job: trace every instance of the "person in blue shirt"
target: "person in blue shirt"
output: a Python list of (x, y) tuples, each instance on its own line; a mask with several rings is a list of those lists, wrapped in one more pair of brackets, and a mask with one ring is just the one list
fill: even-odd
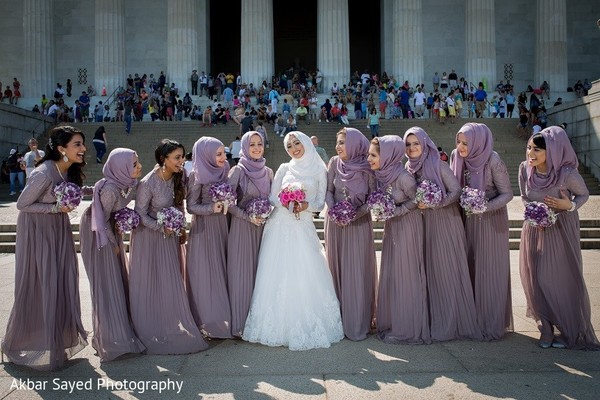
[(474, 96), (476, 108), (476, 118), (483, 118), (483, 114), (486, 107), (487, 94), (483, 87), (483, 83), (479, 81), (478, 89), (475, 91)]

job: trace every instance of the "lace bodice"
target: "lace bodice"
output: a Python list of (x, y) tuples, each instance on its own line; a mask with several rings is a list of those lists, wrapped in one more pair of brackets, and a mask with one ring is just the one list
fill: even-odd
[(287, 162), (280, 166), (275, 175), (271, 188), (271, 192), (269, 198), (271, 204), (278, 208), (283, 208), (278, 197), (279, 192), (287, 185), (297, 182), (301, 184), (306, 193), (306, 200), (308, 203), (308, 212), (301, 213), (302, 216), (306, 215), (312, 219), (311, 212), (318, 212), (323, 209), (325, 202), (325, 196), (327, 188), (327, 176), (324, 169), (323, 173), (316, 176), (295, 176), (289, 168)]

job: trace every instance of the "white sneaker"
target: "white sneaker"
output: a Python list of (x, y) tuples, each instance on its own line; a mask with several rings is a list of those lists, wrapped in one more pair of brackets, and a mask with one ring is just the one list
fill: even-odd
[(12, 193), (11, 191), (9, 195), (12, 196), (16, 194), (16, 192), (12, 191)]

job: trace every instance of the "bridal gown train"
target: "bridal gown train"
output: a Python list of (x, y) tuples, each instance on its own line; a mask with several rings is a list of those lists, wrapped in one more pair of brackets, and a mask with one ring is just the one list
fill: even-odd
[[(323, 207), (326, 189), (326, 173), (308, 177), (299, 177), (291, 171), (288, 164), (282, 164), (276, 174), (271, 189), (270, 200), (275, 208), (265, 227), (260, 251), (256, 281), (250, 309), (242, 339), (270, 346), (287, 346), (291, 350), (306, 350), (316, 348), (326, 348), (344, 338), (339, 306), (323, 249), (316, 232), (312, 219), (312, 212), (318, 211)], [(294, 182), (301, 183), (306, 193), (309, 209), (299, 214), (299, 219), (291, 212), (282, 206), (277, 196), (281, 188)]]

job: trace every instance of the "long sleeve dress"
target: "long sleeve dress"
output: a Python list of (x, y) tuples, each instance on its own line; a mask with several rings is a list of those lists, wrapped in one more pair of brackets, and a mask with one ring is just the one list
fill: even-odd
[(134, 327), (138, 337), (146, 347), (148, 354), (187, 354), (207, 349), (208, 345), (204, 340), (193, 319), (184, 286), (184, 278), (182, 274), (183, 250), (176, 235), (172, 234), (165, 236), (156, 219), (156, 214), (164, 208), (174, 205), (173, 179), (164, 182), (156, 173), (154, 169), (139, 182), (137, 190), (135, 210), (140, 214), (141, 222), (131, 236), (129, 287), (131, 315)]
[(19, 212), (17, 223), (15, 261), (15, 280), (14, 303), (8, 322), (6, 333), (2, 342), (2, 351), (11, 362), (41, 370), (53, 370), (62, 367), (66, 359), (71, 357), (87, 345), (87, 334), (82, 326), (80, 306), (78, 263), (68, 213), (55, 212), (56, 198), (52, 193), (53, 188), (63, 180), (54, 162), (47, 160), (32, 172), (22, 193), (17, 202)]
[[(250, 309), (243, 334), (243, 339), (252, 342), (261, 343), (270, 346), (287, 346), (291, 350), (306, 350), (316, 348), (326, 348), (344, 337), (338, 302), (323, 248), (319, 240), (312, 218), (312, 212), (319, 212), (324, 206), (327, 181), (325, 170), (320, 176), (297, 177), (289, 169), (287, 164), (282, 164), (276, 173), (271, 188), (270, 201), (275, 208), (265, 226), (259, 257), (256, 281)], [(299, 213), (298, 218), (281, 204), (277, 196), (283, 187), (292, 183), (301, 183), (305, 190), (309, 207), (306, 211)]]
[(373, 322), (375, 310), (375, 294), (377, 282), (377, 274), (372, 221), (366, 202), (369, 193), (375, 189), (375, 179), (372, 174), (364, 173), (364, 186), (361, 193), (350, 193), (339, 177), (337, 163), (341, 161), (337, 155), (330, 160), (327, 177), (326, 205), (330, 208), (335, 204), (350, 197), (357, 212), (355, 219), (346, 226), (340, 226), (330, 220), (328, 215), (325, 220), (325, 247), (329, 266), (340, 305), (345, 337), (351, 340), (357, 341), (366, 339), (369, 333)]
[[(92, 320), (94, 334), (92, 340), (92, 346), (97, 352), (101, 361), (110, 361), (126, 353), (141, 353), (145, 348), (135, 334), (129, 313), (128, 282), (128, 260), (121, 234), (116, 233), (115, 221), (114, 216), (115, 212), (127, 206), (134, 196), (133, 189), (125, 197), (121, 194), (121, 190), (113, 183), (107, 183), (103, 186), (100, 196), (104, 217), (108, 242), (105, 246), (98, 248), (98, 241), (96, 233), (91, 230), (91, 204), (84, 212), (80, 221), (80, 234), (81, 254), (90, 284), (92, 304)], [(115, 247), (119, 249), (118, 256), (114, 251)]]
[(431, 342), (425, 266), (423, 251), (424, 234), (421, 213), (414, 200), (417, 186), (414, 177), (407, 171), (403, 171), (391, 185), (391, 194), (396, 205), (393, 217), (385, 222), (379, 281), (377, 312), (377, 324), (378, 338), (387, 343), (398, 344), (422, 344)]
[[(239, 167), (232, 167), (229, 176), (229, 183), (237, 194), (237, 204), (228, 209), (232, 216), (227, 243), (227, 282), (229, 298), (231, 309), (231, 330), (234, 337), (241, 337), (250, 306), (258, 262), (258, 257), (264, 226), (257, 226), (252, 223), (244, 210), (253, 199), (261, 197), (258, 188), (248, 179), (244, 179), (244, 171)], [(272, 170), (268, 169), (271, 182), (273, 178)]]
[[(488, 200), (487, 210), (483, 213), (464, 217), (467, 248), (467, 256), (472, 285), (473, 285), (478, 324), (485, 340), (491, 340), (501, 339), (507, 330), (512, 329), (512, 309), (510, 271), (509, 231), (507, 205), (513, 197), (513, 191), (510, 182), (508, 172), (504, 163), (496, 152), (492, 153), (484, 170), (486, 187), (485, 195)], [(464, 183), (469, 184), (469, 175), (467, 171)]]
[[(482, 335), (477, 323), (473, 292), (468, 271), (465, 233), (458, 202), (462, 189), (452, 170), (444, 163), (441, 169), (441, 177), (445, 187), (446, 195), (441, 204), (436, 207), (422, 210), (424, 226), (424, 254), (428, 293), (431, 339), (435, 341), (443, 341), (457, 339), (482, 339)], [(421, 178), (420, 170), (415, 177), (418, 182)]]
[[(556, 327), (562, 334), (556, 339), (570, 349), (588, 349), (599, 350), (600, 346), (591, 322), (591, 310), (589, 297), (583, 277), (583, 266), (580, 245), (580, 228), (578, 212), (560, 211), (555, 224), (543, 229), (524, 223), (521, 235), (520, 252), (520, 274), (527, 301), (527, 316), (533, 318), (540, 323), (540, 330), (546, 341), (552, 339)], [(577, 210), (589, 199), (589, 192), (582, 178), (576, 169), (570, 169), (561, 186), (555, 186), (543, 191), (530, 189), (527, 183), (526, 161), (519, 168), (519, 184), (522, 198), (525, 203), (533, 201), (543, 202), (545, 196), (561, 197), (560, 190), (566, 190), (576, 204)]]
[(191, 173), (188, 183), (187, 204), (188, 213), (192, 214), (192, 225), (188, 237), (186, 261), (186, 269), (189, 299), (191, 310), (197, 325), (205, 336), (212, 338), (219, 338), (223, 339), (232, 338), (231, 329), (231, 311), (227, 287), (227, 245), (228, 227), (227, 216), (221, 213), (213, 213), (213, 202), (209, 193), (210, 184), (195, 184), (195, 174)]

